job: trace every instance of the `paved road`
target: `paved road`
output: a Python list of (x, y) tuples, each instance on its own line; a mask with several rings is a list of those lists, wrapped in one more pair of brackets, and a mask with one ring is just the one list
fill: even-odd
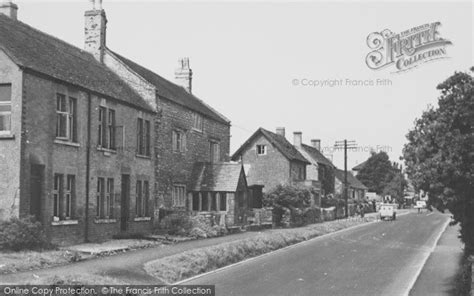
[(431, 252), (450, 216), (437, 213), (427, 213), (419, 214), (413, 213), (400, 217), (394, 222), (379, 222), (322, 237), (302, 244), (242, 263), (238, 265), (185, 282), (184, 284), (216, 284), (216, 295), (366, 295), (407, 295), (425, 260)]

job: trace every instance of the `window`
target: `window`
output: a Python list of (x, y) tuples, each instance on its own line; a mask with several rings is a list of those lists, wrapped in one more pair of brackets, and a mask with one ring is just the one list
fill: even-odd
[(96, 214), (98, 218), (104, 218), (104, 206), (105, 186), (105, 182), (104, 178), (98, 178), (97, 181), (97, 190), (96, 209)]
[(77, 142), (77, 129), (76, 125), (77, 111), (77, 100), (74, 98), (68, 98), (62, 94), (56, 94), (56, 138), (67, 141)]
[(201, 196), (201, 211), (209, 211), (209, 197), (208, 192), (203, 192)]
[(218, 197), (216, 192), (211, 192), (210, 195), (211, 199), (210, 208), (211, 211), (217, 211), (217, 199)]
[(116, 146), (115, 135), (115, 110), (109, 109), (108, 112), (108, 127), (107, 125), (108, 131), (108, 146), (106, 146), (110, 149), (115, 150)]
[(65, 192), (65, 219), (70, 219), (72, 218), (74, 199), (75, 201), (75, 176), (73, 175), (67, 175), (66, 189)]
[(107, 109), (106, 107), (100, 106), (99, 109), (99, 113), (98, 136), (98, 147), (106, 149), (116, 150), (116, 138), (115, 133), (116, 129), (115, 114), (115, 110), (111, 109)]
[(64, 175), (60, 174), (54, 174), (53, 187), (53, 216), (55, 221), (62, 220), (68, 220), (73, 218), (74, 214), (75, 190), (75, 175), (66, 175), (66, 185), (64, 188)]
[(9, 84), (2, 84), (4, 85), (0, 85), (0, 134), (5, 133), (9, 133), (11, 130), (11, 85)]
[(172, 143), (173, 151), (176, 152), (185, 152), (186, 144), (186, 137), (184, 132), (183, 131), (175, 130), (172, 133)]
[(60, 205), (61, 201), (62, 189), (63, 175), (59, 174), (55, 174), (54, 176), (53, 189), (53, 216), (57, 219), (59, 219), (61, 210), (61, 206)]
[(186, 204), (186, 187), (182, 185), (176, 185), (174, 186), (173, 187), (172, 198), (173, 206), (178, 207), (184, 207)]
[(300, 166), (298, 168), (298, 180), (304, 180), (305, 178), (305, 168)]
[(193, 116), (193, 128), (199, 131), (202, 131), (203, 129), (203, 118), (200, 114), (196, 113), (194, 113)]
[(149, 156), (151, 155), (150, 146), (151, 142), (150, 138), (151, 132), (151, 128), (150, 121), (142, 119), (143, 118), (138, 118), (137, 123), (137, 154), (140, 155), (145, 156)]
[(137, 180), (136, 187), (136, 217), (147, 217), (148, 213), (148, 209), (149, 189), (149, 183), (150, 182), (146, 181)]
[(257, 155), (266, 155), (266, 145), (257, 145), (256, 147)]
[(105, 198), (104, 214), (104, 218), (113, 218), (114, 198), (114, 179), (110, 178), (107, 179), (107, 184)]
[(220, 161), (220, 144), (217, 142), (211, 141), (210, 144), (210, 162), (216, 162)]
[(199, 204), (200, 206), (200, 193), (198, 192), (193, 192), (192, 195), (192, 210), (195, 211), (199, 211), (200, 209)]
[(220, 198), (220, 211), (226, 211), (227, 197), (225, 192), (222, 192), (219, 194)]

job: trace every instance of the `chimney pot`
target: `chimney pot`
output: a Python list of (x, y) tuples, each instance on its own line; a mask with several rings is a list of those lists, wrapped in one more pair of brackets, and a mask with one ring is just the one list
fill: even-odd
[(302, 132), (296, 131), (298, 132), (294, 132), (294, 146), (297, 147), (301, 147), (302, 143)]
[(318, 150), (319, 152), (321, 149), (321, 140), (319, 139), (312, 139), (311, 142), (312, 146)]
[(193, 72), (190, 68), (189, 58), (186, 57), (179, 60), (179, 67), (176, 69), (175, 74), (175, 79), (177, 84), (183, 87), (188, 91), (186, 92), (192, 93), (192, 76)]
[(0, 3), (0, 13), (5, 15), (11, 18), (12, 19), (17, 20), (17, 18), (18, 6), (11, 1), (5, 1)]
[(283, 127), (277, 127), (276, 130), (276, 134), (280, 135), (281, 136), (285, 137), (285, 128)]

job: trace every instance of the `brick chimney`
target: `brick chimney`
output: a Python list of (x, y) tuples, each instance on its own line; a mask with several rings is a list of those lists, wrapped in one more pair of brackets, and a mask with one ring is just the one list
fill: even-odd
[(319, 139), (312, 139), (311, 142), (312, 147), (316, 148), (319, 152), (321, 149), (321, 140)]
[(297, 131), (295, 132), (294, 133), (294, 146), (298, 148), (301, 147), (302, 143), (302, 132)]
[(189, 58), (185, 57), (186, 58), (183, 58), (178, 61), (179, 65), (177, 69), (175, 71), (175, 83), (183, 87), (188, 91), (186, 92), (192, 93), (192, 75), (193, 73), (191, 69), (190, 70)]
[(11, 1), (2, 1), (4, 2), (0, 2), (0, 13), (5, 15), (11, 18), (12, 19), (17, 20), (17, 16), (18, 6)]
[(102, 8), (102, 0), (99, 0), (99, 8), (96, 8), (96, 0), (90, 0), (93, 4), (93, 9), (85, 12), (85, 42), (84, 49), (94, 55), (96, 59), (102, 62), (103, 60), (104, 51), (106, 47), (106, 30), (107, 20), (105, 11)]
[(285, 137), (285, 128), (283, 127), (277, 127), (276, 130), (276, 134), (281, 136)]

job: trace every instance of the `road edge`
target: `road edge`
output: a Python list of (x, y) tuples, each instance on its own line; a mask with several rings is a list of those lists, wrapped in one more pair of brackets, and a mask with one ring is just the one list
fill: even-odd
[[(269, 255), (299, 246), (303, 244), (309, 243), (319, 239), (326, 238), (326, 237), (357, 228), (373, 224), (374, 223), (381, 222), (381, 220), (376, 219), (376, 220), (365, 223), (360, 224), (339, 230), (319, 236), (294, 244), (266, 253), (253, 257), (244, 260), (213, 270), (179, 281), (169, 285), (180, 285), (193, 280), (225, 270), (245, 263), (250, 262)], [(409, 214), (409, 212), (402, 214), (403, 215)]]
[(401, 295), (405, 296), (409, 296), (410, 293), (418, 279), (428, 260), (431, 255), (434, 251), (437, 246), (440, 239), (446, 230), (450, 222), (450, 218), (449, 220), (448, 218), (442, 227), (441, 230), (438, 234), (432, 247), (431, 247), (429, 252), (427, 252), (427, 256), (423, 259), (423, 263), (421, 264), (419, 269), (411, 282), (408, 286), (407, 290)]

